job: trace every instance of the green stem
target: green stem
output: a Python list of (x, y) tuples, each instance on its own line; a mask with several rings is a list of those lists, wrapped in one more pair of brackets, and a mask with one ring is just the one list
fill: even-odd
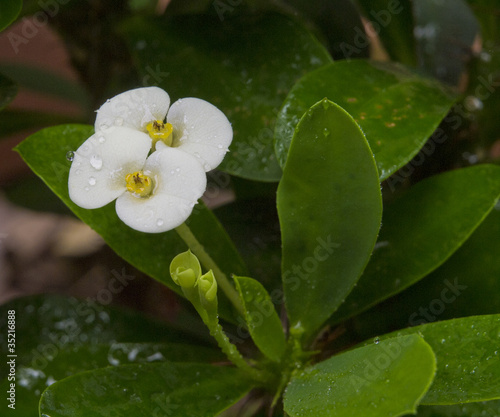
[(220, 325), (217, 320), (216, 322), (206, 323), (209, 328), (211, 336), (215, 338), (218, 344), (221, 349), (226, 355), (231, 362), (251, 376), (253, 379), (260, 380), (265, 379), (260, 371), (250, 366), (243, 357), (234, 344), (232, 344)]
[(196, 238), (187, 225), (184, 223), (175, 229), (178, 234), (181, 238), (188, 246), (192, 252), (196, 255), (205, 268), (213, 271), (217, 281), (217, 285), (222, 289), (227, 297), (239, 313), (243, 315), (243, 307), (238, 294), (234, 287), (232, 286), (227, 277), (220, 269), (216, 263), (205, 250), (204, 248)]

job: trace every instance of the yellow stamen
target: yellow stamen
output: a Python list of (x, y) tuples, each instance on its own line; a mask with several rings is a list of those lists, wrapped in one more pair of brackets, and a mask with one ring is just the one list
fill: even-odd
[(173, 126), (169, 123), (165, 123), (160, 120), (155, 120), (147, 125), (146, 128), (150, 137), (154, 140), (152, 145), (153, 149), (157, 142), (161, 140), (163, 142), (168, 146), (172, 146), (173, 134), (172, 136)]
[(145, 175), (143, 171), (138, 171), (133, 173), (129, 174), (125, 176), (127, 190), (137, 196), (142, 197), (148, 197), (152, 193), (154, 184), (152, 180), (149, 176)]

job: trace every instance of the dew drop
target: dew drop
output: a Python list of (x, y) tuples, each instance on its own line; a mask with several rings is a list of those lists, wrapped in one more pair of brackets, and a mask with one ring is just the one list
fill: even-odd
[(66, 159), (71, 162), (74, 160), (74, 155), (76, 154), (72, 151), (68, 151), (66, 154)]
[(90, 177), (88, 183), (89, 181), (89, 184), (93, 186), (94, 185), (96, 184), (96, 179), (94, 177)]
[(217, 146), (219, 149), (223, 149), (223, 145), (222, 144), (218, 144)]
[(93, 155), (90, 159), (90, 164), (94, 169), (99, 170), (102, 168), (103, 163), (101, 158), (97, 155)]
[(158, 219), (156, 223), (158, 227), (159, 226), (162, 226), (164, 223), (163, 219)]
[(101, 135), (101, 136), (98, 137), (99, 144), (100, 143), (104, 143), (105, 141), (105, 137)]
[(84, 189), (85, 191), (89, 191), (91, 189), (89, 187), (85, 187)]
[(374, 337), (374, 341), (373, 339), (374, 344), (379, 344), (380, 343), (380, 339), (381, 338), (377, 337), (375, 339)]
[(82, 170), (78, 169), (75, 171), (75, 175), (76, 174), (78, 175), (82, 173)]
[(108, 124), (104, 123), (101, 123), (100, 125), (100, 129), (103, 130), (105, 130), (109, 128)]
[(177, 172), (180, 172), (181, 169), (178, 167), (174, 170)]
[(114, 122), (116, 124), (114, 125), (121, 126), (122, 126), (124, 121), (122, 117), (117, 117)]

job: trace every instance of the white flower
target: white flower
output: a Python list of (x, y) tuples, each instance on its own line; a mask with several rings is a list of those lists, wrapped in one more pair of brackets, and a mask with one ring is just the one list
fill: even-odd
[(120, 219), (136, 230), (152, 233), (164, 232), (180, 225), (189, 217), (195, 204), (206, 189), (206, 172), (218, 166), (222, 160), (232, 139), (232, 127), (222, 112), (206, 101), (194, 98), (179, 99), (169, 109), (170, 101), (167, 93), (156, 86), (127, 91), (107, 101), (97, 112), (94, 135), (87, 139), (74, 154), (73, 162), (70, 169), (68, 185), (70, 199), (82, 208), (93, 209), (102, 207), (116, 199), (116, 210)]

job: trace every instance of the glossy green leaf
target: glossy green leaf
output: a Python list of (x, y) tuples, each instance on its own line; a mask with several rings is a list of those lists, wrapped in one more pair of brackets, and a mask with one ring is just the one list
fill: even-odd
[(496, 400), (497, 401), (492, 401), (443, 406), (423, 406), (418, 409), (417, 417), (495, 417), (500, 415), (500, 401)]
[(7, 27), (12, 23), (13, 23), (21, 11), (23, 4), (22, 0), (0, 0), (0, 31), (4, 30)]
[(382, 207), (378, 175), (371, 151), (362, 132), (350, 115), (337, 105), (325, 99), (313, 106), (304, 116), (296, 128), (284, 174), (278, 188), (277, 201), (282, 233), (283, 258), (282, 273), (286, 304), (291, 326), (297, 332), (311, 335), (338, 307), (355, 284), (364, 268), (372, 251), (380, 225)]
[(400, 65), (359, 60), (335, 62), (306, 75), (293, 87), (285, 101), (278, 117), (275, 132), (275, 143), (277, 155), (282, 167), (285, 164), (293, 130), (303, 113), (313, 104), (325, 96), (344, 108), (357, 122), (365, 134), (376, 160), (381, 179), (385, 179), (404, 165), (419, 151), (447, 113), (454, 101), (453, 97), (434, 81), (417, 76)]
[[(15, 352), (18, 356), (17, 363), (37, 369), (47, 364), (49, 358), (57, 356), (60, 350), (91, 344), (105, 344), (117, 342), (137, 342), (201, 343), (200, 340), (174, 329), (166, 324), (147, 319), (138, 314), (105, 306), (93, 297), (83, 300), (52, 295), (44, 295), (19, 298), (0, 306), (1, 317), (7, 317), (7, 311), (14, 310), (16, 317), (16, 343)], [(116, 279), (114, 289), (119, 285), (127, 285), (134, 277), (123, 271), (111, 271), (111, 276)], [(3, 319), (0, 323), (0, 350), (7, 353), (7, 321)], [(3, 367), (2, 372), (7, 368)]]
[[(77, 149), (93, 132), (92, 127), (83, 125), (64, 125), (42, 130), (31, 136), (19, 145), (16, 149), (34, 172), (52, 189), (77, 216), (99, 233), (117, 254), (142, 271), (178, 292), (178, 288), (170, 278), (169, 265), (173, 257), (186, 250), (186, 246), (175, 231), (158, 234), (141, 233), (126, 226), (117, 216), (113, 202), (100, 209), (88, 210), (80, 208), (69, 199), (68, 190), (68, 176), (70, 163), (66, 158), (66, 152)], [(203, 204), (199, 203), (195, 208), (187, 223), (197, 238), (224, 272), (244, 274), (246, 269), (231, 241), (215, 217)], [(221, 306), (223, 314), (227, 317), (229, 307), (225, 298), (221, 296)], [(215, 240), (218, 245), (212, 245)]]
[[(179, 344), (126, 343), (113, 343), (109, 345), (85, 345), (69, 347), (62, 347), (41, 358), (34, 359), (28, 366), (16, 366), (16, 410), (9, 413), (13, 416), (37, 416), (38, 408), (41, 393), (51, 384), (77, 373), (109, 366), (115, 366), (133, 363), (147, 363), (167, 360), (185, 362), (206, 362), (224, 359), (219, 351), (193, 345)], [(0, 385), (1, 392), (6, 392), (10, 387), (10, 382), (6, 378)]]
[[(405, 0), (401, 1), (387, 0), (357, 0), (357, 4), (361, 7), (365, 18), (372, 22), (373, 28), (379, 37), (392, 60), (411, 66), (416, 66), (416, 61), (415, 40), (413, 32), (413, 11), (412, 2)], [(366, 38), (355, 38), (355, 41), (351, 47), (357, 49), (365, 47), (366, 42)]]
[(500, 315), (476, 316), (426, 324), (396, 332), (386, 336), (391, 337), (412, 334), (420, 334), (432, 348), (437, 358), (438, 368), (434, 382), (421, 403), (426, 404), (439, 405), (474, 402), (500, 399)]
[(278, 362), (282, 359), (286, 346), (286, 342), (282, 324), (276, 312), (272, 299), (260, 282), (251, 278), (234, 276), (235, 283), (244, 307), (244, 315), (248, 330), (256, 346), (269, 358), (274, 361)]
[(395, 417), (414, 412), (419, 402), (432, 382), (436, 368), (435, 358), (431, 348), (421, 337), (413, 336), (398, 337), (343, 353), (308, 368), (294, 376), (286, 389), (284, 401), (285, 410), (291, 417), (351, 417), (355, 416), (372, 417), (391, 416)]
[(403, 290), (428, 274), (446, 261), (467, 239), (493, 208), (500, 194), (500, 167), (491, 165), (479, 165), (449, 172), (426, 179), (413, 187), (385, 210), (378, 242), (371, 259), (357, 285), (344, 304), (331, 320), (337, 322), (353, 315)]
[(496, 206), (467, 241), (440, 267), (407, 290), (368, 310), (356, 319), (357, 324), (356, 329), (362, 340), (374, 335), (387, 333), (393, 330), (439, 320), (444, 320), (475, 315), (494, 314), (500, 312), (500, 250), (500, 205)]
[(97, 415), (104, 417), (113, 417), (137, 415), (173, 415), (181, 417), (195, 416), (200, 417), (213, 417), (237, 401), (251, 389), (252, 385), (238, 369), (226, 367), (187, 363), (175, 363), (163, 362), (159, 363), (128, 365), (102, 369), (78, 374), (51, 385), (43, 394), (40, 404), (40, 412), (52, 417), (69, 416), (75, 417)]
[(8, 78), (0, 74), (0, 110), (2, 110), (7, 104), (11, 102), (17, 93), (17, 86)]
[(165, 89), (174, 100), (183, 97), (197, 97), (207, 100), (221, 109), (232, 123), (234, 136), (230, 151), (219, 168), (234, 175), (261, 181), (276, 181), (281, 177), (281, 171), (273, 149), (273, 127), (278, 110), (287, 93), (297, 80), (306, 73), (332, 61), (327, 52), (304, 28), (296, 22), (276, 14), (260, 16), (233, 16), (222, 21), (216, 16), (192, 15), (169, 19), (135, 19), (123, 28), (145, 85), (157, 85)]

